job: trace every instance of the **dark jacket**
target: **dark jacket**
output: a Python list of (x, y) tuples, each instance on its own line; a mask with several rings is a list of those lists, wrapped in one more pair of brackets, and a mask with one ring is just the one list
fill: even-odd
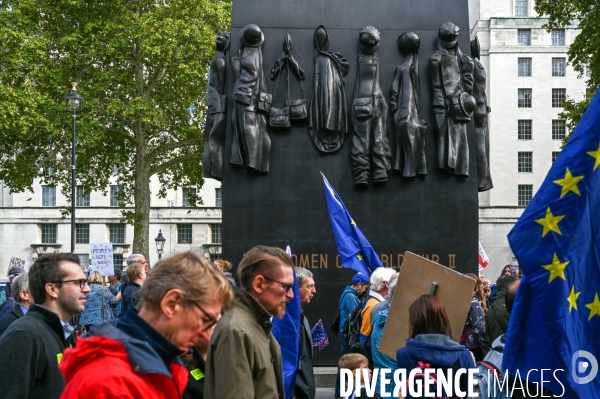
[(299, 368), (296, 376), (295, 397), (297, 399), (315, 399), (316, 389), (314, 376), (313, 363), (312, 335), (308, 321), (304, 314), (302, 312), (301, 317), (300, 346), (300, 359)]
[(0, 322), (11, 312), (15, 305), (15, 304), (13, 297), (9, 298), (4, 302), (0, 305)]
[(16, 304), (11, 310), (2, 320), (0, 323), (0, 336), (4, 333), (13, 322), (20, 318), (24, 316), (23, 312), (20, 306)]
[[(462, 369), (475, 368), (475, 364), (470, 353), (464, 346), (452, 341), (449, 337), (439, 334), (422, 334), (408, 340), (405, 347), (398, 350), (396, 357), (398, 368), (405, 369), (407, 375), (417, 366), (419, 361), (430, 364), (431, 368), (452, 369), (454, 376), (457, 370)], [(467, 391), (468, 382), (466, 374), (463, 374), (461, 380), (461, 390)]]
[(78, 340), (76, 348), (66, 350), (60, 369), (67, 383), (62, 398), (73, 399), (115, 398), (124, 399), (179, 399), (187, 383), (187, 371), (178, 358), (181, 351), (133, 311), (130, 311), (119, 320), (93, 325), (88, 334)]
[(133, 282), (129, 282), (122, 295), (122, 301), (121, 316), (125, 315), (128, 308), (136, 309), (138, 301), (138, 292), (141, 287), (142, 286), (138, 284)]
[(3, 399), (30, 399), (39, 398), (48, 399), (59, 398), (65, 386), (64, 380), (58, 368), (58, 364), (62, 358), (62, 353), (66, 346), (61, 322), (57, 314), (39, 305), (32, 305), (25, 316), (11, 324), (0, 338), (0, 382), (0, 391)]
[(498, 337), (507, 332), (510, 315), (505, 304), (505, 299), (506, 291), (498, 291), (496, 300), (485, 316), (486, 326), (486, 336), (489, 342), (493, 342)]
[[(469, 349), (473, 351), (480, 349), (483, 355), (487, 354), (490, 349), (490, 342), (486, 337), (486, 315), (481, 305), (481, 301), (477, 295), (473, 294), (469, 312), (466, 320), (461, 338), (460, 343), (465, 345)], [(477, 353), (475, 353), (476, 358), (478, 361), (483, 359), (479, 359)]]
[(230, 311), (226, 312), (216, 327), (209, 344), (207, 359), (207, 367), (205, 381), (205, 398), (212, 399), (234, 398), (239, 399), (284, 399), (284, 389), (280, 346), (271, 331), (273, 324), (271, 320), (272, 316), (262, 305), (247, 292), (234, 288), (235, 298), (235, 305)]
[(206, 363), (200, 352), (196, 347), (192, 347), (190, 351), (193, 361), (189, 363), (186, 362), (186, 367), (189, 372), (187, 385), (183, 394), (183, 399), (204, 399), (204, 391), (206, 367)]

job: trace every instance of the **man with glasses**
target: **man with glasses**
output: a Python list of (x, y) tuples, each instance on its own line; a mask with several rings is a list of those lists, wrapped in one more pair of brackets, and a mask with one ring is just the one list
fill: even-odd
[(66, 385), (62, 398), (95, 398), (99, 397), (132, 399), (145, 398), (180, 398), (186, 387), (189, 378), (197, 378), (197, 374), (190, 374), (178, 358), (202, 339), (208, 339), (212, 330), (219, 319), (224, 306), (228, 307), (233, 304), (233, 294), (229, 283), (219, 270), (198, 253), (190, 251), (174, 255), (158, 263), (152, 270), (138, 293), (139, 301), (139, 312), (130, 309), (118, 321), (92, 325), (87, 335), (78, 341), (77, 347), (66, 350), (60, 369), (65, 377)]
[(292, 262), (290, 256), (282, 249), (264, 246), (256, 246), (248, 251), (242, 258), (237, 271), (241, 289), (234, 288), (236, 302), (232, 310), (225, 314), (215, 329), (208, 348), (205, 388), (205, 399), (235, 398), (240, 399), (284, 399), (284, 390), (280, 346), (271, 332), (273, 324), (272, 317), (282, 318), (285, 314), (287, 303), (294, 295), (292, 289), (294, 281)]
[(31, 267), (29, 273), (29, 289), (35, 304), (30, 306), (26, 314), (10, 325), (0, 338), (0, 396), (5, 399), (20, 398), (59, 398), (65, 386), (64, 380), (58, 368), (66, 346), (66, 340), (71, 334), (74, 328), (66, 322), (71, 316), (84, 310), (86, 295), (90, 290), (84, 273), (79, 265), (80, 261), (78, 255), (67, 253), (57, 253), (41, 255)]

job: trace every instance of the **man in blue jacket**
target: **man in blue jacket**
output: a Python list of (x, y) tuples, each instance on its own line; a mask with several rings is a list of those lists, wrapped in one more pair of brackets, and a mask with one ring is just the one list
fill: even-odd
[(342, 343), (342, 355), (346, 354), (350, 352), (350, 348), (344, 338), (343, 331), (348, 318), (350, 314), (360, 302), (359, 296), (366, 290), (369, 284), (369, 277), (362, 273), (357, 273), (352, 279), (352, 285), (346, 287), (344, 291), (342, 292), (339, 303), (339, 309), (340, 319), (338, 335), (339, 338)]

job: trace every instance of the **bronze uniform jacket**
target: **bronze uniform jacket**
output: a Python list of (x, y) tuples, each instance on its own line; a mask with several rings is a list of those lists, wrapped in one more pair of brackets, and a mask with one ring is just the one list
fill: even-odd
[(284, 399), (284, 390), (280, 346), (271, 332), (272, 325), (271, 316), (250, 294), (237, 288), (234, 288), (236, 302), (232, 310), (226, 312), (216, 327), (209, 344), (206, 369), (205, 392), (205, 399)]

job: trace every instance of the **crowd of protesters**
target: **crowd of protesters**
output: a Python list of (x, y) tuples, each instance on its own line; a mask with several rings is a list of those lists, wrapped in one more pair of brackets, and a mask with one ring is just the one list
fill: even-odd
[[(299, 361), (293, 397), (297, 399), (315, 399), (316, 392), (310, 324), (303, 312), (316, 293), (315, 277), (311, 271), (294, 266), (290, 255), (278, 248), (257, 245), (245, 254), (237, 268), (238, 286), (231, 272), (232, 264), (222, 260), (212, 263), (196, 252), (183, 252), (160, 261), (151, 270), (143, 254), (128, 256), (126, 269), (121, 275), (104, 278), (96, 271), (82, 270), (77, 255), (57, 253), (41, 255), (27, 271), (20, 267), (11, 268), (6, 300), (0, 306), (0, 390), (3, 398), (212, 398), (286, 398), (280, 345), (272, 330), (274, 318), (283, 318), (289, 301), (294, 298), (294, 283), (297, 279), (300, 306)], [(392, 268), (378, 268), (370, 276), (355, 274), (339, 299), (339, 314), (335, 328), (342, 345), (342, 355), (337, 367), (352, 369), (412, 369), (416, 367), (472, 368), (484, 360), (501, 368), (502, 353), (512, 305), (519, 282), (515, 268), (507, 265), (495, 285), (479, 276), (468, 274), (474, 281), (471, 303), (459, 343), (452, 340), (452, 328), (443, 304), (435, 295), (421, 295), (409, 308), (409, 339), (393, 358), (378, 351), (400, 275)], [(395, 389), (394, 380), (384, 391), (391, 394)], [(335, 395), (339, 397), (339, 374)], [(381, 388), (376, 380), (376, 393)]]

